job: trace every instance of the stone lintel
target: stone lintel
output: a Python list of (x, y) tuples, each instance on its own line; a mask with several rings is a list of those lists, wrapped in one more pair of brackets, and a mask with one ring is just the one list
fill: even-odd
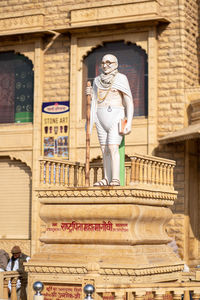
[(44, 26), (44, 14), (40, 13), (41, 14), (37, 14), (18, 16), (18, 15), (10, 17), (2, 18), (0, 18), (0, 36), (6, 36), (20, 34), (44, 33), (48, 33), (48, 31)]
[(78, 9), (71, 10), (71, 18), (70, 22), (71, 28), (90, 26), (104, 25), (109, 24), (123, 23), (143, 21), (153, 21), (169, 23), (169, 20), (160, 14), (160, 5), (158, 1), (152, 0), (147, 1), (137, 1), (133, 3), (122, 4), (105, 6), (94, 7)]

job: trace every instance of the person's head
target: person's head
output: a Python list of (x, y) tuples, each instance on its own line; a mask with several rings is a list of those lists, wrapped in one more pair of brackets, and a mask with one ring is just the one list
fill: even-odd
[(102, 69), (105, 74), (109, 74), (110, 73), (118, 68), (118, 62), (117, 57), (111, 54), (107, 54), (103, 56), (101, 64), (102, 65)]
[(21, 254), (21, 250), (19, 246), (14, 246), (11, 251), (13, 258), (15, 259), (19, 258)]

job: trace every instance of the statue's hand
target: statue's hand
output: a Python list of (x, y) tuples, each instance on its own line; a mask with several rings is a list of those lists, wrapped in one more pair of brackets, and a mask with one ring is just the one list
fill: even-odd
[(124, 129), (124, 133), (123, 131), (124, 135), (125, 135), (129, 134), (131, 131), (131, 124), (129, 124), (127, 123)]
[(87, 86), (85, 91), (86, 95), (92, 95), (93, 90), (91, 86)]

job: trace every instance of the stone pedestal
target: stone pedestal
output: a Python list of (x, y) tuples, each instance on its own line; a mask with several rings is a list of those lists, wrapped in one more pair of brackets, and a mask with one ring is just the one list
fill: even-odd
[(164, 229), (172, 216), (170, 208), (176, 198), (176, 193), (173, 189), (166, 191), (161, 189), (152, 191), (151, 187), (136, 187), (125, 187), (89, 188), (45, 189), (38, 191), (38, 197), (41, 203), (40, 212), (41, 229), (39, 234), (40, 246), (37, 252), (27, 264), (26, 268), (29, 273), (29, 290), (34, 281), (40, 280), (47, 286), (45, 291), (47, 299), (55, 299), (48, 296), (48, 289), (56, 295), (62, 291), (67, 292), (66, 288), (73, 290), (73, 298), (76, 293), (75, 289), (92, 280), (97, 289), (108, 285), (112, 287), (121, 285), (126, 288), (135, 283), (148, 282), (160, 282), (176, 280), (183, 267), (183, 263), (167, 244), (170, 240)]

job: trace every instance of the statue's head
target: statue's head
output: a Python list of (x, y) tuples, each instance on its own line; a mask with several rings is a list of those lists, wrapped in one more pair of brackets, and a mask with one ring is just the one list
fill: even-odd
[(104, 73), (104, 74), (108, 74), (117, 69), (118, 67), (118, 62), (117, 57), (111, 54), (107, 54), (103, 56), (102, 61), (102, 69)]

